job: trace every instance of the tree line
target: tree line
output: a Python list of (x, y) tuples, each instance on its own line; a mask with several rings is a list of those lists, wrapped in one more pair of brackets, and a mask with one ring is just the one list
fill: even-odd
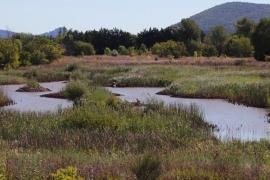
[(81, 32), (74, 30), (63, 31), (57, 38), (53, 38), (40, 36), (35, 36), (28, 34), (17, 34), (8, 39), (0, 39), (0, 66), (6, 68), (15, 68), (21, 65), (35, 65), (49, 63), (63, 55), (74, 56), (93, 55), (97, 54), (114, 56), (123, 55), (130, 55), (130, 56), (147, 54), (151, 53), (158, 56), (176, 58), (183, 56), (192, 56), (196, 57), (201, 56), (221, 56), (244, 57), (254, 56), (259, 61), (270, 61), (270, 19), (262, 19), (257, 23), (244, 17), (235, 23), (236, 32), (232, 34), (226, 32), (225, 28), (221, 26), (213, 27), (210, 32), (204, 33), (194, 21), (190, 19), (183, 19), (180, 26), (174, 26), (163, 29), (151, 28), (144, 30), (136, 35), (130, 33), (119, 29), (104, 29)]

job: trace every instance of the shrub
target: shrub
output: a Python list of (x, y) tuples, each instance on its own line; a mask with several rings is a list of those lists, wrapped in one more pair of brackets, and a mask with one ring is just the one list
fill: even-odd
[(106, 47), (104, 50), (104, 55), (109, 56), (113, 55), (112, 54), (112, 52), (110, 48)]
[(136, 55), (136, 51), (135, 47), (130, 47), (128, 48), (129, 56), (135, 56)]
[(218, 54), (217, 49), (215, 48), (216, 47), (210, 44), (204, 44), (202, 52), (202, 56), (210, 57), (215, 56), (219, 55)]
[(170, 41), (158, 43), (155, 44), (152, 49), (152, 53), (161, 57), (165, 57), (174, 56), (172, 57), (177, 58), (183, 56), (187, 54), (185, 45), (183, 43), (179, 43), (170, 40)]
[(114, 49), (115, 50), (113, 50), (111, 55), (115, 57), (119, 55), (118, 51)]
[(81, 98), (86, 94), (87, 90), (87, 88), (85, 84), (82, 83), (84, 82), (77, 81), (73, 81), (69, 83), (68, 84), (66, 87), (63, 92), (65, 97), (68, 99), (75, 101), (79, 100)]
[(92, 44), (90, 43), (85, 42), (81, 41), (75, 41), (74, 44), (74, 55), (95, 55), (95, 50)]
[(226, 54), (230, 56), (239, 57), (249, 57), (251, 56), (253, 51), (253, 47), (249, 38), (243, 37), (233, 36), (228, 42), (226, 46)]
[(138, 50), (138, 54), (141, 55), (149, 53), (148, 52), (148, 50), (145, 44), (141, 44)]
[(77, 170), (77, 169), (73, 167), (70, 166), (70, 167), (60, 169), (55, 172), (57, 173), (52, 173), (51, 175), (52, 179), (59, 180), (83, 180), (83, 178), (79, 176), (78, 177)]
[(71, 72), (72, 72), (78, 69), (78, 67), (79, 69), (78, 64), (68, 64), (66, 68), (66, 71)]
[(120, 55), (129, 55), (129, 53), (128, 49), (124, 46), (120, 45), (122, 46), (119, 46), (118, 51)]
[(161, 172), (161, 163), (158, 157), (156, 156), (151, 155), (147, 155), (142, 158), (142, 159), (138, 161), (136, 165), (133, 169), (134, 174), (136, 175), (137, 179), (150, 180), (154, 180), (158, 178), (160, 176)]

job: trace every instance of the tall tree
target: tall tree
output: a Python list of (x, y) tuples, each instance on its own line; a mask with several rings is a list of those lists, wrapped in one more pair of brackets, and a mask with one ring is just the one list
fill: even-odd
[(212, 28), (209, 34), (207, 35), (206, 40), (209, 43), (213, 45), (217, 49), (218, 53), (219, 56), (223, 54), (225, 50), (226, 40), (227, 42), (228, 36), (228, 35), (224, 27), (222, 26), (217, 26), (213, 28)]
[(200, 40), (201, 32), (200, 28), (199, 27), (196, 23), (196, 22), (190, 19), (184, 19), (181, 21), (181, 25), (180, 29), (182, 38), (182, 42), (183, 41), (186, 43), (192, 40), (198, 41)]
[(265, 61), (267, 56), (270, 56), (270, 19), (261, 19), (261, 20), (258, 25), (257, 25), (254, 33), (252, 37), (252, 41), (255, 49), (255, 57), (256, 59), (261, 61)]
[(256, 23), (252, 20), (247, 18), (243, 18), (241, 19), (235, 24), (236, 32), (237, 35), (246, 37), (250, 38), (255, 29)]

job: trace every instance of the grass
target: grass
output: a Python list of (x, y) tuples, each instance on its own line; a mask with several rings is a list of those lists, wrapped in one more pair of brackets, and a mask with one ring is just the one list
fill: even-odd
[(2, 89), (0, 89), (0, 107), (6, 106), (13, 103), (13, 101), (6, 95)]
[(75, 65), (71, 62), (69, 67), (65, 64), (35, 70), (31, 68), (0, 72), (0, 84), (16, 82), (26, 82), (30, 79), (39, 81), (70, 80), (67, 88), (62, 91), (66, 98), (76, 101), (74, 108), (52, 113), (41, 114), (35, 113), (23, 113), (0, 110), (0, 176), (9, 179), (47, 179), (58, 176), (68, 175), (74, 177), (89, 179), (132, 179), (136, 178), (161, 179), (270, 179), (270, 156), (269, 149), (270, 145), (269, 141), (251, 142), (221, 142), (212, 135), (213, 126), (205, 123), (203, 114), (195, 105), (189, 106), (175, 105), (165, 106), (160, 102), (153, 100), (140, 107), (121, 101), (99, 86), (110, 85), (111, 81), (116, 81), (118, 86), (127, 86), (131, 87), (142, 86), (162, 86), (167, 87), (165, 92), (171, 95), (180, 96), (210, 98), (223, 98), (235, 103), (240, 103), (252, 106), (269, 107), (269, 94), (270, 74), (269, 70), (262, 67), (253, 67), (243, 66), (242, 62), (236, 66), (222, 66), (218, 63), (213, 66), (153, 65), (112, 65), (96, 64), (92, 66), (86, 64)]

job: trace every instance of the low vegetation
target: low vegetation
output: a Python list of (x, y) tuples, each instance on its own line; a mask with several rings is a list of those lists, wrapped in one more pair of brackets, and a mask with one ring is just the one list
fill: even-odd
[[(144, 105), (135, 105), (122, 101), (101, 87), (114, 84), (120, 87), (165, 87), (164, 93), (171, 95), (184, 97), (223, 98), (235, 103), (259, 107), (269, 107), (270, 74), (267, 68), (246, 66), (246, 60), (239, 59), (228, 66), (225, 64), (215, 63), (203, 66), (193, 66), (172, 64), (175, 60), (168, 61), (168, 64), (154, 65), (107, 65), (100, 62), (91, 64), (83, 63), (79, 64), (75, 61), (60, 64), (44, 65), (40, 67), (29, 67), (0, 72), (0, 84), (23, 83), (31, 82), (29, 86), (38, 87), (38, 82), (67, 80), (67, 86), (59, 93), (50, 96), (65, 98), (74, 101), (74, 107), (54, 113), (24, 113), (0, 110), (0, 177), (10, 179), (134, 179), (187, 179), (269, 179), (270, 175), (269, 166), (269, 141), (253, 142), (221, 142), (212, 133), (214, 126), (205, 122), (203, 112), (194, 105), (189, 106), (177, 105), (166, 106), (161, 102), (151, 99)], [(0, 102), (7, 97), (0, 94)], [(237, 66), (232, 65), (237, 62)]]

